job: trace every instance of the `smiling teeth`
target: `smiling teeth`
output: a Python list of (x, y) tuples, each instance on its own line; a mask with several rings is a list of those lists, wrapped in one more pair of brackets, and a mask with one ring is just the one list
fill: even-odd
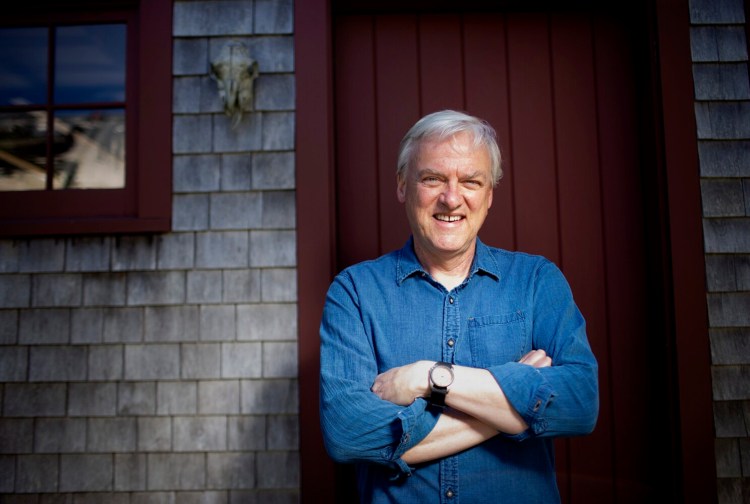
[(460, 220), (461, 218), (460, 216), (444, 215), (435, 215), (438, 220), (449, 222), (454, 222)]

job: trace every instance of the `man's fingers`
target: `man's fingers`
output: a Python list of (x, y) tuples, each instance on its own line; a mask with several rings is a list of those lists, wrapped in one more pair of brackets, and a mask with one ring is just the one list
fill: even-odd
[(519, 362), (523, 364), (529, 365), (536, 368), (549, 367), (552, 365), (552, 361), (545, 351), (541, 349), (536, 349), (538, 350), (533, 350), (524, 355)]

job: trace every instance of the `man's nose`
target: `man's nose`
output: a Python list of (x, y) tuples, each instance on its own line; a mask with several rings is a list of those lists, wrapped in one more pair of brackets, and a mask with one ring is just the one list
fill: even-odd
[(448, 208), (455, 208), (459, 206), (461, 201), (460, 189), (457, 182), (447, 182), (444, 187), (440, 197), (440, 202)]

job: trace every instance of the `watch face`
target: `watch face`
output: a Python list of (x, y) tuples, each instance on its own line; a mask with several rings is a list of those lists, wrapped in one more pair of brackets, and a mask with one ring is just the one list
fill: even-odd
[(431, 376), (431, 380), (435, 386), (444, 388), (449, 386), (453, 380), (453, 374), (451, 369), (445, 366), (440, 365), (432, 369)]

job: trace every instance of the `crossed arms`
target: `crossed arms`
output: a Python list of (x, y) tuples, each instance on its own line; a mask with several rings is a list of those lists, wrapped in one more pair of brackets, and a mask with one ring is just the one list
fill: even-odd
[[(514, 362), (499, 362), (486, 368), (454, 366), (455, 379), (446, 398), (448, 408), (430, 407), (424, 397), (429, 396), (428, 371), (434, 360), (422, 360), (420, 347), (391, 344), (404, 335), (422, 332), (423, 320), (406, 319), (412, 327), (405, 327), (402, 334), (390, 334), (388, 340), (375, 340), (373, 335), (392, 319), (391, 313), (383, 310), (393, 305), (383, 301), (387, 296), (360, 297), (360, 288), (349, 274), (339, 275), (330, 288), (321, 326), (321, 426), (327, 450), (334, 460), (345, 463), (370, 462), (397, 468), (406, 474), (411, 471), (409, 465), (438, 459), (477, 445), (499, 434), (512, 440), (522, 440), (528, 437), (552, 437), (587, 434), (594, 428), (598, 411), (597, 366), (586, 339), (584, 322), (559, 271), (549, 264), (545, 274), (540, 273), (528, 314), (531, 348), (536, 349)], [(407, 364), (383, 371), (377, 367), (386, 360), (396, 361), (409, 351)], [(419, 292), (410, 302), (419, 302)]]
[[(446, 408), (433, 429), (423, 440), (405, 452), (402, 458), (407, 464), (415, 464), (445, 457), (472, 447), (502, 432), (510, 434), (519, 434), (527, 429), (528, 425), (510, 403), (492, 374), (488, 370), (454, 365), (454, 381), (446, 398)], [(371, 390), (380, 398), (406, 407), (416, 399), (429, 395), (428, 374), (432, 361), (418, 361), (412, 364), (391, 369), (377, 376)], [(525, 355), (519, 362), (536, 368), (549, 367), (552, 363), (551, 358), (542, 350), (533, 350)]]

